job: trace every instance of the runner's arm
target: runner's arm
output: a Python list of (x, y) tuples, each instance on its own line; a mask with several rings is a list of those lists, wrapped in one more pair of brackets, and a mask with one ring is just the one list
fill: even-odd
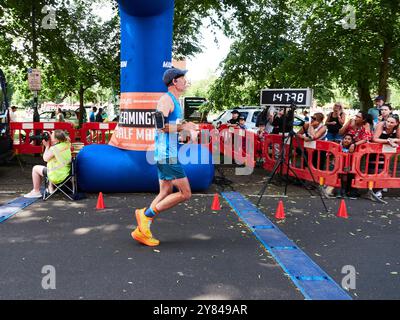
[[(165, 124), (165, 128), (161, 130), (166, 133), (169, 132), (167, 133), (179, 132), (183, 130), (198, 130), (198, 126), (195, 124), (191, 122), (185, 122), (181, 124)], [(165, 98), (168, 96), (164, 96), (164, 97), (160, 99), (159, 104), (158, 102), (157, 110), (163, 113), (164, 117), (168, 117), (170, 113), (174, 111), (174, 106), (172, 101), (173, 100)]]

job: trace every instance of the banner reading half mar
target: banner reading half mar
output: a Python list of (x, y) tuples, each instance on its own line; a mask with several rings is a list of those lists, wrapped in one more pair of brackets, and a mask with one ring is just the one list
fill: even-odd
[(154, 150), (154, 143), (155, 127), (152, 114), (157, 108), (157, 104), (160, 98), (165, 93), (161, 92), (162, 93), (122, 93), (120, 101), (120, 113), (119, 122), (110, 141), (110, 145), (123, 149), (139, 151), (149, 151)]

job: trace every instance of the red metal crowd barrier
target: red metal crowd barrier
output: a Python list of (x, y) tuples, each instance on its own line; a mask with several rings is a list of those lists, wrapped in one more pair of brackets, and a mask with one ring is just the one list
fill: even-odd
[[(293, 151), (289, 154), (290, 138), (285, 137), (285, 158), (290, 164), (289, 176), (296, 176), (301, 179), (339, 188), (342, 174), (352, 174), (352, 186), (356, 188), (400, 188), (400, 168), (399, 164), (400, 152), (400, 147), (394, 148), (388, 145), (369, 143), (358, 146), (354, 153), (343, 153), (339, 144), (321, 140), (305, 142), (301, 139), (292, 139)], [(282, 135), (266, 134), (264, 141), (260, 141), (259, 137), (253, 132), (223, 125), (217, 130), (210, 124), (200, 124), (199, 143), (208, 144), (213, 154), (222, 154), (238, 163), (253, 167), (255, 163), (256, 158), (261, 156), (264, 160), (263, 168), (268, 171), (272, 171), (280, 155), (282, 142)], [(72, 142), (79, 141), (85, 145), (92, 144), (107, 144), (117, 125), (117, 122), (103, 123), (85, 123), (80, 130), (74, 129), (73, 124), (65, 122), (43, 123), (29, 123), (11, 122), (10, 127), (14, 141), (13, 147), (16, 154), (33, 154), (43, 152), (43, 147), (30, 140), (30, 136), (40, 134), (46, 131), (50, 132), (59, 129), (67, 131)], [(288, 168), (286, 162), (279, 171), (286, 175)]]
[(375, 188), (400, 188), (400, 170), (399, 166), (400, 148), (394, 148), (388, 145), (369, 143), (371, 144), (364, 144), (359, 146), (357, 151), (353, 155), (352, 168), (351, 172), (354, 174), (353, 187), (358, 188), (366, 188), (370, 189)]
[(11, 134), (13, 138), (13, 149), (16, 154), (33, 154), (40, 153), (44, 150), (42, 145), (36, 145), (36, 142), (30, 140), (30, 136), (41, 134), (45, 131), (50, 133), (57, 129), (67, 131), (72, 142), (76, 141), (75, 140), (75, 130), (73, 124), (66, 122), (11, 122), (10, 125)]
[(36, 145), (35, 141), (31, 141), (30, 136), (41, 134), (45, 131), (50, 133), (57, 129), (63, 130), (67, 132), (72, 143), (77, 142), (81, 142), (85, 145), (92, 144), (107, 144), (110, 138), (117, 125), (117, 122), (101, 123), (96, 122), (94, 123), (84, 123), (81, 129), (75, 129), (72, 123), (64, 122), (12, 122), (10, 125), (11, 133), (14, 138), (13, 141), (13, 149), (16, 154), (34, 154), (43, 152), (43, 145)]
[[(341, 175), (348, 174), (352, 174), (352, 186), (359, 189), (386, 188), (400, 188), (400, 172), (398, 163), (400, 154), (400, 148), (393, 148), (387, 145), (368, 143), (358, 146), (354, 153), (343, 153), (341, 147), (338, 143), (320, 140), (309, 142), (295, 139), (293, 142), (293, 149), (289, 157), (290, 166), (289, 175), (294, 176), (309, 181), (313, 181), (327, 186), (340, 187), (341, 181)], [(268, 135), (263, 144), (263, 156), (265, 159), (264, 168), (271, 172), (276, 162), (279, 157), (282, 140), (282, 135)], [(286, 155), (288, 155), (290, 141), (286, 138), (285, 149)], [(288, 169), (286, 162), (282, 170), (285, 175)], [(309, 169), (307, 167), (305, 162), (307, 162)]]
[(93, 144), (104, 144), (108, 143), (111, 138), (113, 132), (117, 126), (117, 122), (110, 122), (104, 123), (93, 122), (89, 123), (84, 123), (80, 131), (80, 140), (84, 145)]
[(246, 164), (247, 166), (254, 167), (255, 163), (255, 152), (257, 141), (257, 135), (250, 131), (225, 125), (221, 125), (216, 132), (216, 135), (213, 135), (212, 144), (213, 144), (212, 148), (213, 152), (219, 152), (224, 155), (224, 162), (235, 160), (234, 161), (239, 164)]

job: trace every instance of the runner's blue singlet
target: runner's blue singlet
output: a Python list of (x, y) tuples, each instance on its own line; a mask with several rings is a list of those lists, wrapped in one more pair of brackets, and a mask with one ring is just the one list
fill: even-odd
[[(178, 132), (166, 133), (156, 129), (155, 138), (155, 150), (154, 155), (155, 161), (160, 161), (173, 158), (178, 158)], [(176, 124), (182, 120), (183, 116), (181, 106), (179, 102), (171, 92), (167, 92), (174, 104), (174, 108), (173, 112), (168, 115), (165, 119), (165, 124)]]

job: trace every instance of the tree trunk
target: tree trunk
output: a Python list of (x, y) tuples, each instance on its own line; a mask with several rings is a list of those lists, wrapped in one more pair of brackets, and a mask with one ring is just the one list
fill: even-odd
[(390, 37), (388, 40), (385, 40), (384, 45), (381, 56), (382, 59), (380, 67), (379, 78), (379, 87), (378, 91), (379, 95), (384, 96), (386, 101), (388, 97), (388, 86), (389, 70), (390, 64), (389, 62), (392, 51), (392, 45)]
[(84, 104), (84, 93), (86, 89), (81, 85), (80, 84), (79, 93), (80, 106), (79, 109), (79, 128), (81, 128), (84, 121), (84, 116), (83, 116), (85, 111)]
[(359, 80), (357, 83), (357, 87), (359, 99), (361, 104), (360, 110), (364, 111), (368, 111), (369, 108), (373, 107), (373, 104), (370, 93), (370, 87), (368, 82), (364, 80)]

